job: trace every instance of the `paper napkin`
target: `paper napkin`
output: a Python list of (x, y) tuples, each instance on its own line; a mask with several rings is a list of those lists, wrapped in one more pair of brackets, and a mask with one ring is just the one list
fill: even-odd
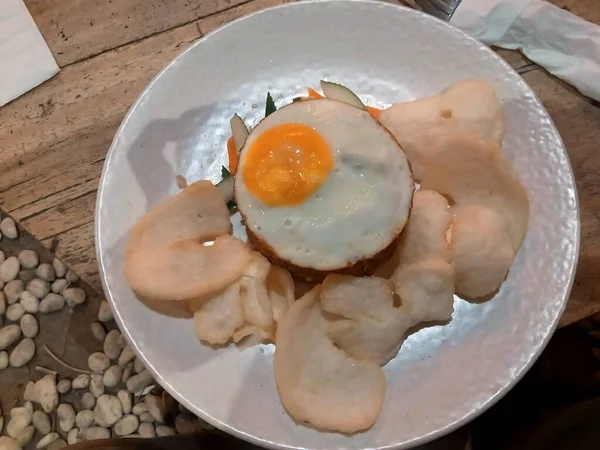
[(25, 93), (55, 75), (59, 70), (54, 58), (22, 0), (0, 0), (0, 106), (5, 104)]

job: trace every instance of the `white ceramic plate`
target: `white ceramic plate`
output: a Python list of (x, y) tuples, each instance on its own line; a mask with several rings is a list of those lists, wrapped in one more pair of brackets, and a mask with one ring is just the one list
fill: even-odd
[[(201, 40), (170, 64), (145, 90), (130, 111), (116, 135), (104, 167), (96, 213), (96, 245), (104, 287), (119, 326), (159, 382), (186, 407), (219, 428), (260, 445), (277, 448), (407, 448), (443, 435), (482, 412), (515, 384), (539, 354), (555, 328), (569, 294), (578, 252), (579, 226), (576, 192), (568, 159), (552, 120), (524, 81), (488, 48), (429, 16), (389, 4), (365, 1), (327, 1), (292, 4), (261, 12), (232, 23)], [(124, 248), (131, 225), (150, 207), (178, 192), (174, 176), (181, 173), (190, 181), (207, 178), (219, 181), (221, 165), (227, 162), (225, 144), (231, 115), (236, 111), (252, 125), (263, 117), (266, 92), (270, 91), (280, 106), (325, 78), (344, 83), (371, 104), (381, 106), (435, 93), (452, 83), (472, 76), (495, 84), (506, 109), (508, 132), (503, 149), (516, 167), (531, 197), (530, 231), (506, 281), (492, 302), (475, 305), (456, 298), (454, 318), (449, 325), (426, 328), (409, 337), (397, 358), (384, 367), (388, 381), (384, 407), (373, 429), (351, 437), (317, 431), (295, 424), (281, 406), (274, 383), (272, 364), (273, 345), (240, 350), (233, 346), (217, 350), (198, 344), (190, 320), (168, 318), (152, 312), (137, 301), (122, 274)]]

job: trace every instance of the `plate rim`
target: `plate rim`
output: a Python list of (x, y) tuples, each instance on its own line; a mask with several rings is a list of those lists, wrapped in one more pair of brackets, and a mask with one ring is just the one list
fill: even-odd
[[(385, 6), (402, 10), (407, 14), (413, 14), (439, 23), (477, 45), (510, 72), (518, 77), (519, 83), (531, 96), (536, 105), (544, 114), (557, 138), (567, 163), (570, 181), (574, 189), (574, 227), (573, 258), (569, 261), (568, 282), (564, 287), (560, 309), (547, 329), (542, 341), (529, 360), (510, 381), (481, 405), (460, 419), (448, 424), (444, 427), (403, 443), (374, 447), (373, 450), (407, 449), (428, 443), (444, 436), (471, 422), (497, 403), (501, 399), (517, 384), (536, 362), (555, 332), (567, 306), (574, 282), (580, 253), (581, 225), (579, 195), (571, 161), (563, 140), (552, 118), (538, 96), (520, 74), (501, 57), (489, 47), (457, 27), (438, 18), (406, 6), (382, 0), (299, 0), (265, 8), (237, 18), (213, 30), (199, 38), (162, 68), (143, 89), (128, 110), (114, 135), (107, 153), (100, 176), (94, 215), (94, 234), (95, 250), (101, 283), (106, 299), (113, 311), (113, 296), (106, 278), (105, 262), (100, 247), (100, 208), (104, 195), (104, 186), (108, 168), (120, 137), (127, 124), (156, 82), (175, 64), (189, 52), (209, 39), (215, 34), (223, 32), (241, 22), (262, 14), (267, 14), (275, 10), (311, 4), (326, 3), (356, 3), (377, 6)], [(297, 449), (298, 447), (281, 444), (246, 433), (218, 420), (195, 406), (176, 391), (155, 369), (140, 351), (128, 332), (123, 332), (124, 336), (138, 358), (144, 362), (144, 366), (161, 386), (181, 404), (204, 420), (222, 431), (258, 446), (274, 449)], [(114, 319), (120, 330), (126, 329), (119, 314), (114, 314)]]

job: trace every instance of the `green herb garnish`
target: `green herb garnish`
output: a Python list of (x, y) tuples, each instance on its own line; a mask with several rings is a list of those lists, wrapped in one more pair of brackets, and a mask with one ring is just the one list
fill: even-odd
[(224, 181), (232, 176), (231, 172), (225, 167), (223, 165), (221, 170), (222, 178)]
[(271, 114), (277, 110), (273, 99), (270, 93), (270, 91), (267, 95), (265, 113), (265, 117), (269, 116)]

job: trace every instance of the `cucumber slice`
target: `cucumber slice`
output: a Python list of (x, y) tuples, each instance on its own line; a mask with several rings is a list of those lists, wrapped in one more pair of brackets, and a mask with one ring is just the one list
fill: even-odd
[(236, 149), (239, 153), (249, 135), (249, 132), (242, 118), (238, 114), (234, 114), (230, 121), (230, 126)]
[(349, 89), (343, 85), (327, 81), (321, 80), (321, 86), (324, 96), (328, 99), (345, 103), (356, 107), (363, 110), (366, 110), (365, 106), (358, 96)]

